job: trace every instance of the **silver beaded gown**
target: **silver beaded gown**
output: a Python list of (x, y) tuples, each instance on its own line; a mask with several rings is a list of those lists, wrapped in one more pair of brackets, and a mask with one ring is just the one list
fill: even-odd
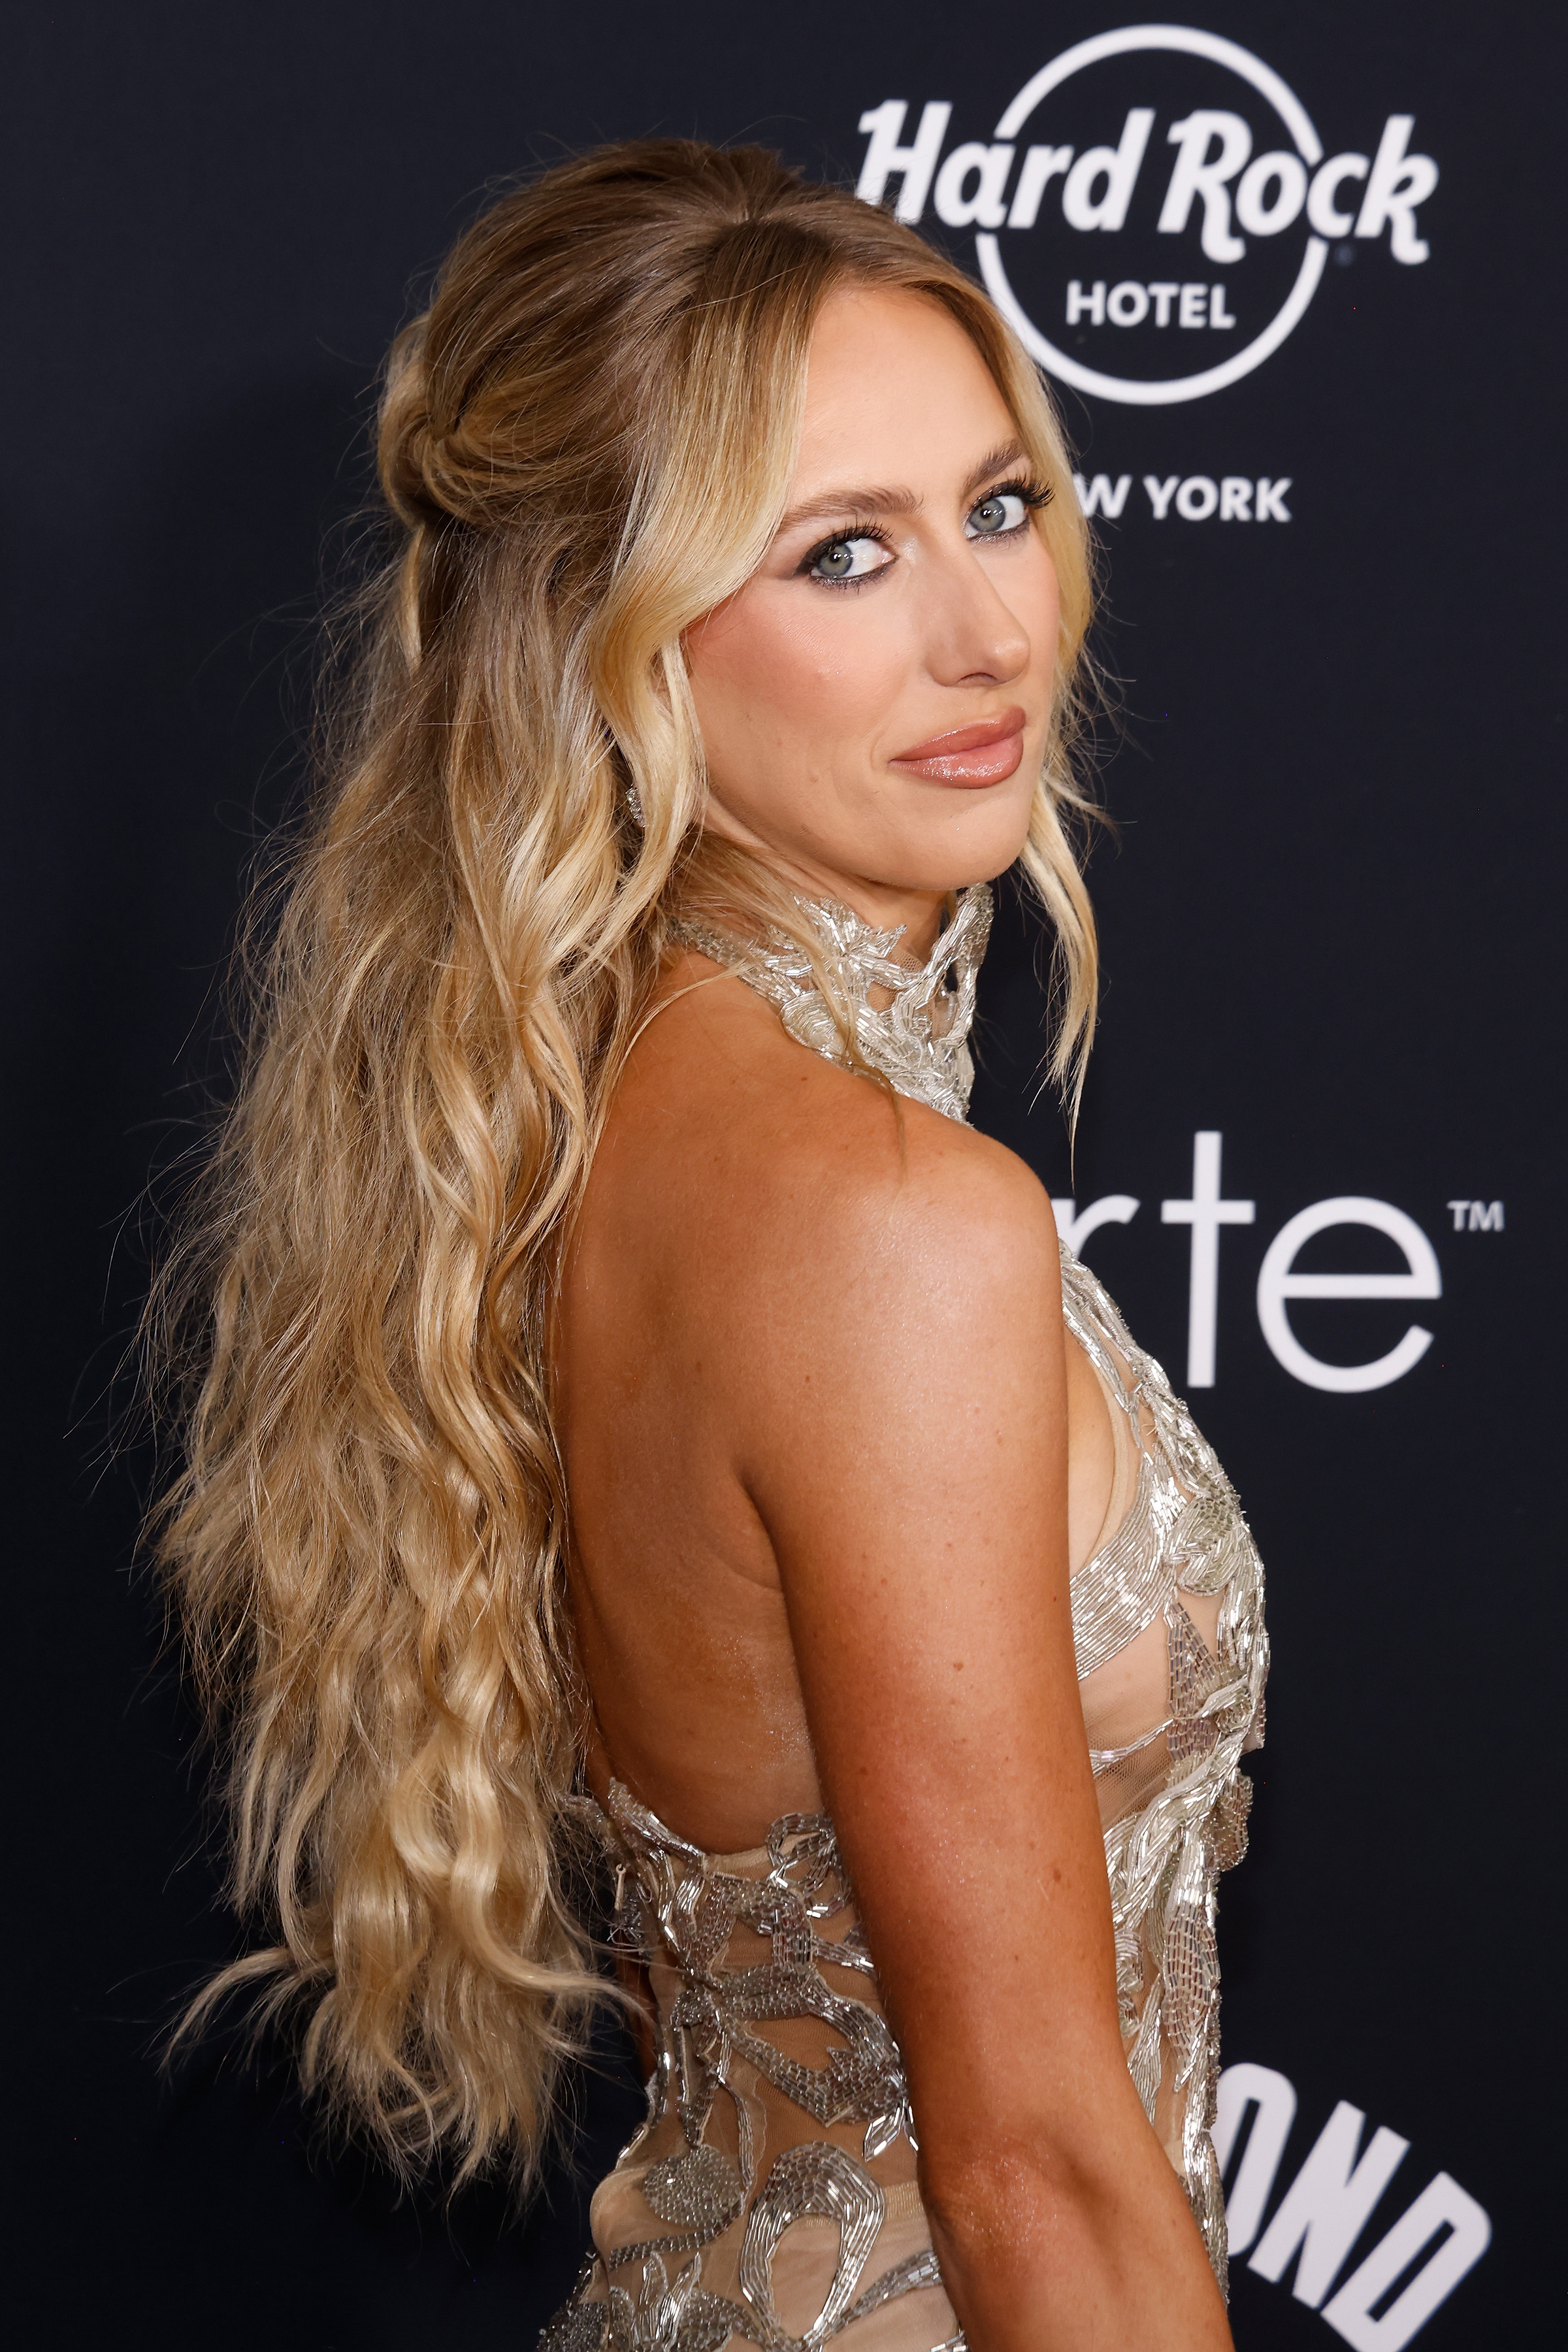
[[(604, 1807), (581, 1800), (616, 1874), (615, 1940), (645, 1959), (658, 2011), (658, 2052), (646, 2124), (593, 2196), (591, 2252), (574, 2297), (541, 2336), (540, 2352), (714, 2352), (748, 2343), (775, 2352), (963, 2352), (916, 2183), (917, 2123), (830, 1819), (787, 1814), (753, 1852), (709, 1854), (655, 1817), (616, 1783)], [(1232, 1486), (1158, 1363), (1136, 1346), (1100, 1282), (1063, 1247), (1063, 1318), (1105, 1391), (1117, 1451), (1113, 1492), (1099, 1540), (1070, 1580), (1078, 1673), (1110, 1874), (1123, 2048), (1144, 2109), (1185, 2187), (1222, 2288), (1226, 2260), (1223, 2205), (1211, 2134), (1217, 2062), (1216, 1880), (1244, 1853), (1250, 1787), (1238, 1759), (1261, 1742), (1268, 1654), (1260, 1563)], [(973, 1073), (966, 1040), (992, 907), (989, 891), (968, 890), (923, 970), (897, 960), (898, 939), (835, 905), (805, 908), (856, 1034), (851, 1055), (803, 951), (780, 938), (761, 950), (690, 924), (687, 942), (735, 970), (774, 1005), (791, 1034), (833, 1060), (871, 1067), (907, 1097), (963, 1120)]]

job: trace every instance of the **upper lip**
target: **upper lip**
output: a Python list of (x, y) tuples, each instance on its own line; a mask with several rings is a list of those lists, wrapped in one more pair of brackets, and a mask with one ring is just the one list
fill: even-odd
[(927, 740), (894, 758), (903, 761), (923, 760), (959, 754), (995, 743), (1022, 731), (1027, 721), (1023, 709), (1015, 706), (990, 717)]

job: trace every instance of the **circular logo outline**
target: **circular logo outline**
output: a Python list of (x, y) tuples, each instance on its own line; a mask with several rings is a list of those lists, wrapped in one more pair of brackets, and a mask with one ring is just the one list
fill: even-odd
[[(1308, 308), (1321, 278), (1329, 249), (1325, 238), (1310, 236), (1292, 290), (1269, 325), (1250, 343), (1218, 364), (1190, 376), (1155, 381), (1118, 378), (1090, 368), (1062, 352), (1033, 324), (1011, 287), (994, 232), (979, 232), (974, 239), (981, 272), (992, 299), (1037, 362), (1073, 388), (1126, 404), (1152, 406), (1180, 404), (1224, 388), (1253, 371), (1288, 338)], [(1240, 45), (1194, 28), (1168, 24), (1127, 26), (1079, 42), (1039, 70), (1008, 105), (996, 125), (997, 140), (1011, 140), (1047, 94), (1079, 70), (1107, 58), (1143, 49), (1164, 50), (1201, 57), (1228, 68), (1260, 92), (1285, 123), (1305, 163), (1313, 168), (1323, 159), (1323, 146), (1306, 110), (1281, 78)]]

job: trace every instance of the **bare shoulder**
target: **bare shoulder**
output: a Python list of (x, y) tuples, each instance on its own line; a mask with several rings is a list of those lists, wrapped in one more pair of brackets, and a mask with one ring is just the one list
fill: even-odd
[(836, 1272), (854, 1272), (876, 1292), (931, 1297), (952, 1287), (980, 1306), (1031, 1279), (1054, 1287), (1060, 1282), (1057, 1234), (1047, 1192), (1026, 1163), (1003, 1145), (920, 1104), (889, 1095), (864, 1078), (822, 1065), (807, 1094), (804, 1087), (800, 1128), (790, 1139), (791, 1153), (830, 1212), (817, 1231), (817, 1245)]
[[(898, 1332), (900, 1345), (954, 1347), (974, 1329), (1060, 1317), (1057, 1233), (1047, 1192), (1025, 1162), (1000, 1144), (824, 1060), (789, 1037), (771, 1008), (741, 982), (695, 956), (674, 977), (675, 992), (638, 1048), (626, 1111), (647, 1139), (687, 1234), (700, 1234), (705, 1269), (768, 1325), (770, 1355), (778, 1362), (836, 1334), (853, 1347)], [(679, 1113), (652, 1136), (656, 1105)]]

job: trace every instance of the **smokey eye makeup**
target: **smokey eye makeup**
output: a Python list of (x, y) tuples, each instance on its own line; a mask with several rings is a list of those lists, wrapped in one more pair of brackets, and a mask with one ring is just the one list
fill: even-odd
[(973, 538), (1002, 538), (1026, 527), (1029, 515), (1049, 504), (1052, 494), (1048, 487), (1038, 487), (1025, 478), (1006, 482), (991, 490), (971, 509), (965, 523), (975, 527), (968, 532)]
[[(888, 568), (892, 560), (889, 535), (881, 525), (869, 520), (849, 522), (809, 549), (797, 567), (797, 574), (829, 588), (858, 587)], [(965, 520), (966, 535), (973, 540), (1009, 538), (1027, 526), (1030, 514), (1049, 504), (1053, 492), (1025, 477), (1004, 482), (989, 491), (970, 509)]]
[[(798, 568), (799, 573), (826, 586), (853, 585), (882, 570), (891, 559), (887, 532), (874, 522), (853, 523), (821, 541), (808, 551)], [(884, 551), (877, 558), (874, 551)]]

